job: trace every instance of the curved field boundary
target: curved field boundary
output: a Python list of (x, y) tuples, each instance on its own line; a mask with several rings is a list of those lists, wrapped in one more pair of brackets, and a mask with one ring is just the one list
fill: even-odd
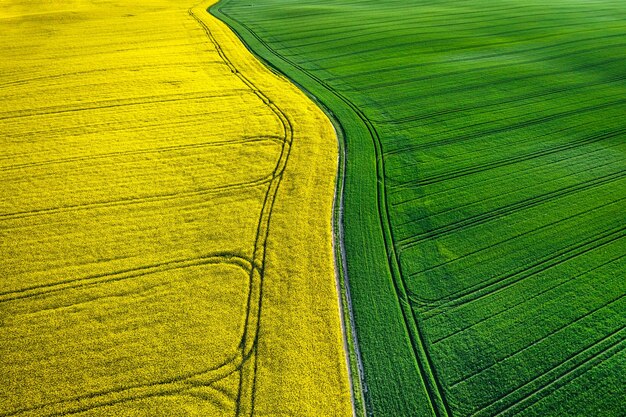
[[(335, 239), (333, 241), (335, 253), (335, 265), (337, 277), (337, 287), (340, 300), (342, 326), (348, 366), (351, 376), (350, 381), (354, 415), (360, 417), (367, 414), (366, 399), (367, 386), (364, 377), (363, 363), (361, 357), (356, 331), (346, 260), (344, 236), (344, 220), (345, 206), (344, 202), (346, 161), (345, 134), (343, 127), (329, 108), (324, 103), (320, 101), (304, 87), (296, 81), (290, 78), (290, 81), (296, 85), (324, 111), (333, 124), (338, 139), (337, 143), (339, 155), (337, 171), (337, 180), (335, 190), (333, 225)], [(252, 53), (271, 69), (283, 75), (283, 71), (254, 50), (249, 48)], [(228, 23), (227, 18), (221, 15), (220, 5), (219, 3), (207, 9), (217, 17)], [(246, 40), (241, 37), (242, 42), (247, 45)]]
[[(303, 86), (290, 78), (290, 82), (296, 85), (326, 113), (333, 125), (338, 139), (337, 143), (339, 156), (338, 161), (332, 224), (334, 236), (333, 245), (335, 253), (335, 265), (337, 280), (337, 287), (341, 311), (341, 318), (343, 330), (344, 343), (349, 371), (351, 375), (350, 381), (354, 415), (360, 417), (366, 415), (365, 394), (367, 388), (364, 378), (364, 370), (358, 343), (347, 269), (344, 238), (344, 214), (345, 176), (346, 164), (345, 133), (342, 126), (338, 121), (330, 109), (321, 102)], [(262, 56), (257, 54), (255, 50), (248, 48), (252, 53), (272, 70), (281, 74), (283, 72)], [(218, 3), (207, 10), (228, 23), (220, 14), (219, 7), (222, 5)], [(239, 37), (246, 46), (246, 40)]]
[[(222, 6), (231, 0), (222, 0), (210, 9), (212, 13), (231, 26), (246, 45), (276, 70), (286, 74), (299, 85), (303, 86), (318, 98), (330, 112), (336, 122), (343, 120), (342, 126), (344, 143), (348, 157), (346, 164), (346, 194), (356, 193), (353, 198), (360, 200), (361, 205), (365, 205), (366, 199), (372, 202), (371, 207), (377, 207), (378, 219), (375, 225), (370, 219), (360, 221), (352, 217), (356, 211), (351, 208), (352, 199), (346, 198), (346, 211), (354, 223), (366, 229), (367, 238), (348, 226), (344, 231), (347, 251), (359, 249), (360, 254), (367, 253), (377, 259), (369, 267), (379, 269), (368, 276), (359, 276), (361, 281), (383, 276), (392, 282), (395, 300), (394, 304), (400, 311), (403, 318), (404, 333), (409, 335), (410, 347), (414, 355), (412, 359), (423, 385), (424, 392), (416, 395), (426, 394), (428, 405), (433, 415), (440, 416), (450, 416), (451, 412), (445, 398), (445, 393), (437, 376), (426, 346), (419, 323), (411, 307), (404, 280), (402, 276), (390, 226), (385, 189), (384, 163), (379, 135), (374, 125), (357, 106), (346, 97), (310, 72), (296, 63), (278, 53), (245, 24), (223, 11)], [(360, 176), (357, 186), (355, 176), (351, 176), (352, 170), (367, 169), (360, 164), (363, 157), (367, 158), (368, 154), (375, 156), (374, 173), (366, 182), (364, 175)], [(371, 392), (365, 391), (365, 406), (369, 414), (384, 406), (371, 403), (373, 400)], [(348, 252), (347, 263), (347, 274), (354, 277), (358, 275), (357, 268), (351, 267), (351, 256)], [(364, 338), (361, 333), (366, 329), (359, 328), (357, 336), (361, 342)], [(368, 382), (366, 378), (362, 386), (366, 389)], [(364, 349), (368, 342), (359, 344)], [(411, 398), (407, 393), (405, 385), (404, 395)], [(359, 313), (355, 312), (357, 324)], [(364, 139), (369, 139), (369, 144), (364, 143)], [(372, 189), (376, 191), (375, 195), (370, 194)]]

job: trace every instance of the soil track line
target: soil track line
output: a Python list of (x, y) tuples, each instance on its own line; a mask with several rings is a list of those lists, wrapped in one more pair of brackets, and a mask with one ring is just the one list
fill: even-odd
[[(203, 19), (201, 13), (207, 17), (211, 17), (206, 10), (214, 4), (216, 0), (207, 0), (189, 9), (189, 14), (203, 29), (220, 57), (236, 76), (276, 115), (283, 127), (284, 136), (280, 156), (278, 160), (264, 200), (258, 224), (252, 263), (253, 267), (250, 274), (250, 288), (247, 311), (246, 322), (241, 347), (243, 358), (248, 351), (253, 364), (243, 364), (240, 375), (236, 406), (236, 416), (253, 415), (255, 403), (255, 390), (258, 361), (257, 354), (263, 295), (263, 286), (267, 249), (267, 241), (269, 233), (272, 213), (276, 197), (290, 153), (293, 136), (293, 128), (287, 115), (264, 94), (253, 82), (240, 72), (236, 65), (231, 61), (215, 38), (208, 24)], [(255, 265), (260, 261), (260, 268)]]
[[(349, 379), (353, 412), (354, 417), (361, 417), (367, 414), (365, 404), (364, 395), (367, 390), (361, 356), (356, 335), (356, 326), (353, 313), (347, 269), (343, 227), (344, 201), (345, 171), (346, 151), (343, 145), (343, 134), (340, 124), (328, 111), (325, 107), (320, 104), (320, 108), (322, 108), (332, 122), (338, 142), (339, 155), (338, 164), (338, 172), (333, 203), (333, 245), (335, 256), (336, 285), (338, 293), (342, 332), (347, 365), (350, 372)], [(305, 92), (302, 87), (298, 85)]]

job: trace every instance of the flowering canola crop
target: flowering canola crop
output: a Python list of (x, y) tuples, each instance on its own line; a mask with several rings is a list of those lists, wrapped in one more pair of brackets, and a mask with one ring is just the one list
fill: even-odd
[(188, 9), (174, 1), (55, 1), (10, 0), (0, 4), (0, 177), (0, 415), (304, 415), (350, 415), (351, 406), (333, 264), (331, 219), (337, 162), (337, 144), (332, 126), (320, 109), (290, 83), (261, 65), (226, 26), (205, 11), (212, 1)]

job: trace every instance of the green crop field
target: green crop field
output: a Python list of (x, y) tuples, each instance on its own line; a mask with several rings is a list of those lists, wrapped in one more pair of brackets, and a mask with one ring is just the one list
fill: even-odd
[(223, 0), (210, 10), (233, 27), (253, 51), (316, 96), (343, 131), (345, 172), (344, 221), (346, 260), (358, 346), (362, 359), (365, 406), (375, 416), (626, 416), (626, 147), (626, 1), (541, 0), (492, 0), (376, 1), (358, 0)]

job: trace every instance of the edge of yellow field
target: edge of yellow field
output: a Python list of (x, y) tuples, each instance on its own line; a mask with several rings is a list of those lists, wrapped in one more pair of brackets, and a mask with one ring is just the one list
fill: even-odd
[[(338, 137), (334, 126), (326, 114), (304, 93), (285, 77), (276, 73), (267, 67), (252, 53), (226, 24), (210, 14), (207, 9), (219, 1), (207, 0), (191, 8), (190, 12), (205, 23), (227, 56), (236, 56), (237, 60), (233, 61), (237, 68), (255, 83), (277, 106), (285, 108), (287, 114), (294, 117), (294, 126), (310, 130), (303, 132), (294, 132), (293, 152), (297, 155), (301, 145), (298, 141), (311, 140), (310, 149), (316, 146), (325, 152), (326, 164), (324, 178), (321, 179), (321, 187), (329, 191), (329, 198), (320, 205), (313, 205), (316, 213), (325, 212), (327, 216), (317, 217), (318, 223), (323, 222), (325, 230), (324, 255), (327, 268), (318, 274), (331, 285), (334, 297), (326, 303), (324, 317), (334, 322), (329, 327), (334, 330), (332, 335), (328, 335), (332, 345), (340, 348), (339, 357), (335, 354), (334, 370), (339, 378), (333, 384), (335, 389), (329, 391), (327, 386), (317, 385), (317, 394), (312, 393), (308, 400), (295, 393), (303, 387), (289, 386), (287, 390), (276, 387), (267, 391), (274, 394), (281, 393), (276, 399), (284, 405), (292, 398), (297, 398), (297, 405), (293, 411), (300, 415), (354, 415), (352, 382), (348, 375), (349, 362), (341, 300), (338, 264), (341, 260), (335, 259), (334, 218), (338, 187), (337, 177), (341, 161), (338, 157)], [(297, 182), (298, 169), (308, 172), (312, 167), (305, 164), (300, 168), (292, 160), (285, 170), (285, 181)], [(299, 233), (281, 237), (296, 246), (303, 241), (307, 242), (310, 250), (314, 246), (312, 241), (294, 235)], [(273, 251), (275, 257), (286, 257), (289, 264), (293, 264), (295, 260), (283, 251)], [(267, 410), (255, 409), (254, 415), (268, 415), (273, 414), (269, 406)], [(287, 198), (283, 192), (279, 191), (277, 202)], [(327, 369), (318, 375), (331, 378)], [(295, 212), (301, 211), (302, 207), (292, 204)], [(319, 364), (319, 358), (311, 356), (312, 362)], [(278, 85), (279, 89), (274, 92), (271, 83)], [(306, 264), (311, 262), (301, 258), (298, 262)], [(315, 122), (320, 130), (316, 136), (315, 132)], [(268, 267), (268, 274), (277, 270)], [(280, 246), (288, 246), (284, 242), (280, 242)], [(299, 269), (300, 275), (304, 275), (304, 271)], [(290, 379), (286, 374), (280, 377)], [(293, 269), (293, 265), (283, 267)], [(280, 265), (278, 258), (274, 263)], [(333, 279), (327, 280), (332, 273)], [(324, 145), (333, 145), (325, 149)], [(273, 219), (274, 223), (281, 220)], [(305, 119), (310, 118), (308, 124)]]

